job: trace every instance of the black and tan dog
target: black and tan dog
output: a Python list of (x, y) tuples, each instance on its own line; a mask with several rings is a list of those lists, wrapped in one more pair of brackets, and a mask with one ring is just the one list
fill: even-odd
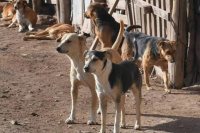
[[(90, 18), (93, 23), (95, 26), (95, 33), (98, 37), (98, 38), (101, 43), (101, 48), (108, 47), (112, 47), (116, 39), (120, 28), (120, 24), (117, 22), (115, 20), (107, 11), (106, 9), (107, 5), (105, 3), (101, 3), (95, 2), (96, 3), (91, 3), (88, 7), (86, 13), (85, 11), (85, 16), (86, 18)], [(123, 43), (123, 38), (122, 41)]]
[[(165, 87), (165, 91), (169, 93), (172, 92), (169, 90), (168, 83), (168, 62), (174, 63), (175, 61), (176, 42), (174, 41), (169, 41), (164, 38), (158, 37), (153, 37), (145, 34), (138, 31), (132, 32), (129, 31), (135, 27), (133, 26), (129, 26), (125, 31), (124, 33), (125, 37), (129, 44), (133, 45), (133, 47), (137, 47), (135, 46), (138, 45), (138, 57), (140, 57), (142, 58), (142, 62), (144, 73), (144, 77), (147, 89), (148, 90), (152, 89), (150, 84), (149, 82), (148, 71), (149, 67), (156, 65), (157, 66), (161, 67), (163, 74), (164, 83)], [(133, 51), (137, 52), (136, 50)]]
[[(85, 44), (85, 40), (84, 36), (76, 34), (77, 33), (68, 33), (63, 36), (61, 40), (61, 44), (57, 47), (57, 51), (60, 53), (66, 54), (69, 59), (70, 59), (71, 63), (70, 79), (71, 83), (71, 92), (72, 104), (71, 113), (70, 117), (66, 120), (66, 123), (71, 124), (69, 123), (74, 123), (75, 117), (76, 107), (78, 95), (78, 89), (80, 85), (86, 86), (90, 89), (92, 96), (91, 117), (89, 121), (88, 120), (88, 124), (96, 124), (96, 113), (97, 101), (97, 97), (95, 89), (95, 81), (93, 75), (88, 73), (84, 73), (83, 68), (84, 64), (84, 51), (88, 50), (87, 46)], [(112, 48), (107, 48), (103, 49), (106, 50), (109, 54), (108, 53), (108, 58), (113, 62), (118, 63), (122, 61), (120, 56), (116, 49), (118, 49), (119, 46), (123, 35), (124, 28), (123, 21), (120, 22), (121, 26), (119, 34), (117, 39)]]
[[(142, 78), (138, 67), (135, 63), (135, 59), (132, 61), (123, 61), (117, 64), (112, 63), (109, 59), (105, 58), (107, 57), (107, 52), (105, 51), (88, 51), (85, 55), (85, 62), (84, 71), (87, 73), (91, 73), (94, 75), (96, 86), (96, 91), (100, 102), (101, 110), (101, 128), (100, 133), (105, 133), (106, 129), (106, 120), (107, 106), (107, 102), (109, 98), (113, 99), (115, 103), (115, 114), (114, 133), (119, 133), (120, 112), (124, 105), (124, 96), (128, 89), (132, 90), (136, 100), (136, 116), (135, 129), (139, 129), (141, 126), (141, 122), (140, 118), (141, 114), (140, 108), (141, 100), (141, 96)], [(133, 57), (136, 58), (137, 56)]]

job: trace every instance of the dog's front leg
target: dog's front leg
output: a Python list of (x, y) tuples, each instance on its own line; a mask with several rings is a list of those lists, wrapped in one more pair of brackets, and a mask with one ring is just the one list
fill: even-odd
[(121, 108), (122, 104), (121, 106), (122, 102), (121, 104), (121, 99), (117, 100), (115, 102), (115, 117), (114, 130), (113, 132), (115, 133), (119, 133), (119, 128), (120, 116)]
[(19, 28), (18, 32), (22, 32), (23, 31), (25, 27), (21, 24), (19, 22)]
[(102, 93), (103, 94), (99, 93), (101, 94), (98, 94), (100, 104), (101, 114), (101, 128), (100, 133), (105, 133), (106, 131), (106, 121), (107, 107), (107, 99), (106, 95)]
[(148, 73), (149, 68), (150, 67), (146, 66), (146, 64), (143, 64), (144, 78), (146, 85), (147, 90), (152, 90), (152, 88), (149, 82), (149, 78)]
[(28, 23), (28, 27), (29, 31), (33, 31), (34, 29), (32, 26), (31, 22), (29, 25)]
[(69, 124), (73, 124), (75, 119), (76, 108), (78, 93), (78, 88), (79, 86), (78, 81), (74, 80), (76, 81), (72, 81), (71, 92), (71, 94), (72, 104), (70, 117), (67, 119), (66, 119), (65, 123)]
[(162, 67), (161, 68), (163, 73), (163, 77), (165, 89), (165, 92), (170, 93), (171, 93), (171, 91), (168, 86), (168, 71), (166, 67), (164, 66)]
[(86, 123), (89, 125), (93, 125), (97, 124), (96, 121), (96, 114), (98, 102), (98, 100), (96, 92), (94, 88), (90, 88), (91, 94), (92, 96), (91, 101), (92, 99), (91, 112), (91, 117), (89, 121)]

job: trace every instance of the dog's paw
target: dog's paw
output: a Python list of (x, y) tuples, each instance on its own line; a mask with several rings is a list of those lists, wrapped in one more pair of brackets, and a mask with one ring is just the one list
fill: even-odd
[(153, 90), (153, 88), (151, 87), (147, 87), (147, 90)]
[(25, 37), (23, 37), (23, 41), (27, 41), (28, 39)]
[(123, 129), (127, 128), (126, 127), (126, 124), (124, 123), (120, 123), (120, 127)]
[(87, 125), (96, 125), (97, 123), (97, 122), (90, 120), (88, 120)]
[(167, 93), (171, 93), (171, 90), (167, 89), (165, 89), (166, 94)]
[(135, 124), (134, 128), (135, 130), (139, 130), (140, 129), (140, 125), (136, 124)]
[(29, 31), (34, 31), (34, 28), (29, 28)]
[(66, 119), (65, 123), (70, 124), (74, 124), (75, 123), (73, 119), (67, 118), (69, 119)]

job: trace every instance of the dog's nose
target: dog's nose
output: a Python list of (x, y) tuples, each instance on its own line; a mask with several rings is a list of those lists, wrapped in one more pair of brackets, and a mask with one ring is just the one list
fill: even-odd
[(85, 18), (89, 19), (89, 17), (87, 15), (85, 11), (84, 16)]
[(14, 6), (14, 9), (17, 10), (17, 6)]
[(84, 72), (89, 72), (89, 68), (90, 67), (86, 66), (82, 69), (84, 69)]
[(171, 63), (174, 63), (175, 61), (175, 59), (173, 59), (172, 58)]
[(55, 49), (59, 52), (61, 52), (61, 48), (59, 47), (58, 47)]

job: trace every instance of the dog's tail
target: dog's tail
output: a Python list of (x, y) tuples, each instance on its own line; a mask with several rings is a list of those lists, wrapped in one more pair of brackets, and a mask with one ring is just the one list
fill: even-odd
[(123, 38), (124, 28), (124, 24), (123, 20), (120, 20), (120, 29), (116, 40), (112, 47), (112, 49), (118, 50), (119, 47), (122, 39)]
[[(127, 27), (124, 32), (124, 35), (126, 39), (127, 39), (131, 38), (129, 36), (129, 32), (133, 29), (137, 28), (141, 28), (141, 26), (139, 25), (134, 25)], [(128, 39), (128, 41), (129, 41), (129, 40)]]
[[(138, 41), (134, 40), (134, 50), (135, 48), (134, 52), (134, 56), (132, 61), (135, 62), (137, 61), (138, 57), (138, 47), (137, 42)], [(134, 39), (135, 39), (135, 38), (134, 37)]]

